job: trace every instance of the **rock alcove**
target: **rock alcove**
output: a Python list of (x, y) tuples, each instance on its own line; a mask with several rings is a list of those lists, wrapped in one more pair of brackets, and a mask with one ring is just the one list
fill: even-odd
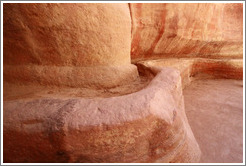
[(58, 3), (24, 4), (4, 3), (3, 8), (3, 47), (4, 51), (3, 60), (4, 95), (3, 102), (3, 144), (4, 162), (41, 162), (104, 162), (108, 163), (115, 162), (123, 163), (128, 162), (200, 162), (201, 150), (192, 131), (186, 116), (183, 91), (193, 80), (217, 78), (242, 79), (243, 75), (242, 16), (242, 4), (174, 4), (170, 3), (152, 4), (113, 4), (96, 3), (90, 4), (82, 3), (76, 4)]

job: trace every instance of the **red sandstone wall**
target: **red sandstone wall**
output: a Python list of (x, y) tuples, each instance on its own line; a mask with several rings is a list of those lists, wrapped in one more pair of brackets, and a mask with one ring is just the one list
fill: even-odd
[(4, 41), (3, 45), (4, 53), (3, 59), (5, 65), (28, 65), (32, 64), (39, 65), (68, 66), (92, 66), (125, 65), (130, 63), (131, 33), (131, 21), (128, 4), (104, 4), (100, 3), (96, 4), (65, 4), (55, 3), (51, 4), (47, 3), (29, 3), (25, 4), (15, 3), (5, 3), (3, 6), (3, 35)]
[(132, 20), (132, 37), (131, 54), (133, 60), (154, 58), (177, 57), (200, 57), (219, 58), (223, 57), (238, 58), (242, 58), (243, 50), (243, 4), (221, 3), (208, 3), (201, 4), (197, 3), (189, 4), (179, 4), (175, 3), (163, 4), (154, 4), (139, 3), (135, 4), (129, 4)]
[(4, 56), (3, 54), (4, 68), (3, 77), (5, 82), (24, 84), (30, 83), (48, 85), (78, 87), (93, 86), (99, 88), (114, 87), (135, 80), (138, 76), (137, 67), (130, 64), (131, 60), (130, 54), (131, 46), (131, 19), (128, 4), (110, 3), (105, 4), (101, 3), (78, 3), (80, 4), (73, 3), (69, 4), (65, 3), (29, 3), (25, 4), (19, 3), (5, 3), (3, 6), (3, 42)]

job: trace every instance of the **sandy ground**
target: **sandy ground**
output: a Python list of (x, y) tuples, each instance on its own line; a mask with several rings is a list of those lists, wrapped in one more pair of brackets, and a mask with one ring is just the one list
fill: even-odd
[(243, 81), (235, 80), (224, 80), (221, 79), (217, 80), (197, 80), (193, 82), (187, 87), (184, 90), (185, 106), (187, 116), (192, 129), (197, 140), (200, 146), (202, 153), (201, 162), (206, 163), (234, 163), (243, 162)]

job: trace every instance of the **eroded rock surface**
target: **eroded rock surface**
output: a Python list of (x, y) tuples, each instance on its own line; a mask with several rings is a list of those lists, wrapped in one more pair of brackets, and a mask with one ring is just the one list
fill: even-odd
[(137, 92), (122, 96), (106, 98), (97, 98), (89, 99), (72, 97), (68, 99), (42, 98), (36, 99), (4, 101), (4, 162), (198, 162), (200, 155), (199, 147), (190, 128), (185, 114), (182, 90), (181, 79), (178, 71), (173, 69), (164, 69), (161, 71), (156, 70), (158, 73), (147, 87)]
[(182, 84), (183, 88), (184, 88), (190, 84), (192, 80), (199, 79), (232, 79), (243, 80), (243, 59), (216, 59), (196, 58), (165, 58), (167, 59), (148, 60), (140, 61), (135, 64), (139, 66), (144, 66), (149, 68), (154, 67), (171, 67), (176, 69), (180, 71), (181, 76), (182, 80)]
[(140, 3), (134, 4), (133, 2), (130, 6), (132, 21), (132, 40), (131, 51), (132, 59), (138, 60), (169, 57), (173, 58), (182, 57), (195, 57), (218, 58), (224, 57), (233, 58), (243, 58), (243, 4), (235, 4), (229, 3), (225, 4), (221, 3), (193, 3), (189, 4), (175, 3), (155, 3), (151, 4), (145, 3)]
[(3, 47), (4, 51), (4, 70), (3, 72), (5, 81), (17, 84), (35, 84), (77, 87), (97, 87), (108, 88), (118, 86), (136, 80), (138, 75), (136, 67), (130, 64), (131, 32), (131, 19), (128, 4), (122, 4), (54, 4), (15, 4), (3, 4), (3, 11), (4, 15), (3, 24), (4, 31), (3, 35), (4, 39)]
[(4, 162), (176, 162), (199, 162), (201, 152), (187, 120), (185, 112), (182, 89), (194, 79), (200, 78), (222, 78), (243, 79), (243, 48), (242, 44), (243, 22), (243, 4), (208, 3), (204, 4), (169, 4), (165, 3), (155, 4), (46, 4), (3, 4), (3, 35), (4, 63), (3, 70), (4, 92), (3, 112)]

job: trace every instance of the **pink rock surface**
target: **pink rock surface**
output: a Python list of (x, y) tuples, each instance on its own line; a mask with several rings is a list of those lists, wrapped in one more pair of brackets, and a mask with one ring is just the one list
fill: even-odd
[(199, 79), (232, 79), (243, 80), (243, 59), (217, 59), (195, 58), (167, 58), (165, 59), (147, 60), (136, 62), (136, 66), (140, 66), (144, 65), (146, 67), (170, 67), (179, 70), (182, 80), (182, 84), (183, 88), (184, 88), (190, 84), (192, 80)]
[(244, 111), (243, 104), (243, 80), (221, 79), (208, 79), (206, 80), (196, 80), (189, 85), (183, 92), (185, 101), (185, 108), (188, 119), (193, 132), (200, 147), (202, 152), (201, 158), (200, 162), (205, 163), (242, 163), (244, 159), (243, 146), (243, 129), (244, 131), (243, 118)]
[[(200, 78), (225, 78), (242, 79), (243, 73), (243, 47), (242, 43), (243, 21), (243, 5), (238, 3), (233, 4), (215, 3), (197, 4), (171, 4), (164, 3), (156, 4), (47, 4), (3, 4), (3, 11), (4, 16), (3, 23), (4, 31), (3, 35), (4, 63), (3, 69), (4, 89), (3, 131), (4, 143), (4, 162), (199, 162), (201, 152), (192, 132), (186, 117), (182, 89), (189, 84), (193, 77)], [(144, 75), (146, 82), (140, 88), (133, 87), (142, 84), (140, 77)], [(137, 63), (138, 68), (129, 62)], [(148, 59), (159, 59), (152, 61), (144, 61)]]
[(132, 59), (148, 59), (168, 57), (210, 57), (214, 58), (223, 57), (242, 57), (243, 53), (243, 4), (227, 3), (226, 4), (220, 3), (193, 3), (189, 4), (175, 3), (155, 3), (151, 4), (141, 3), (136, 4), (132, 3), (130, 6), (132, 21), (132, 47), (131, 51)]
[(107, 98), (96, 98), (92, 99), (74, 98), (67, 99), (45, 98), (4, 101), (4, 132), (4, 162), (198, 162), (200, 154), (199, 147), (194, 137), (187, 120), (184, 109), (181, 81), (178, 71), (166, 68), (161, 71), (156, 70), (158, 73), (148, 86), (141, 91), (127, 95)]

